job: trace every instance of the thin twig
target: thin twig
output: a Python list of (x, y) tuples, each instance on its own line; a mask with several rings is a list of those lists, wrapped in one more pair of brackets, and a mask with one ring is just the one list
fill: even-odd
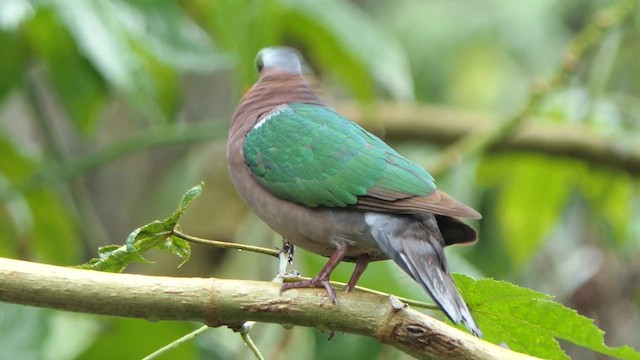
[(194, 125), (175, 125), (159, 127), (146, 131), (137, 133), (129, 137), (112, 143), (78, 158), (70, 160), (60, 161), (45, 167), (33, 175), (22, 184), (18, 184), (15, 188), (0, 192), (0, 202), (11, 199), (21, 194), (27, 193), (45, 186), (71, 180), (93, 169), (113, 162), (124, 157), (155, 147), (204, 141), (208, 141), (225, 138), (228, 126), (227, 122), (221, 121), (209, 121)]
[[(68, 196), (71, 205), (69, 209), (74, 212), (74, 216), (69, 217), (76, 222), (74, 225), (83, 231), (88, 247), (94, 247), (98, 245), (106, 243), (107, 237), (104, 227), (100, 220), (96, 215), (95, 209), (90, 199), (86, 188), (81, 181), (64, 183), (60, 188), (61, 192), (64, 196)], [(68, 162), (68, 157), (65, 153), (62, 139), (57, 136), (52, 125), (54, 121), (46, 105), (45, 98), (39, 88), (37, 79), (34, 75), (25, 79), (26, 100), (32, 109), (35, 121), (39, 128), (47, 149), (51, 156), (51, 161), (45, 161), (45, 163), (50, 163), (52, 167), (56, 167), (60, 164)], [(0, 201), (2, 201), (4, 195), (17, 195), (18, 193), (9, 188), (7, 192), (0, 192)]]
[[(243, 342), (247, 345), (254, 355), (258, 360), (265, 360), (257, 347), (252, 340), (249, 334), (250, 330), (255, 326), (256, 322), (254, 321), (246, 321), (242, 326), (240, 332)], [(278, 272), (272, 281), (273, 282), (281, 284), (286, 274), (287, 266), (289, 262), (290, 252), (290, 248), (283, 244), (283, 249), (278, 251), (279, 264), (278, 268)], [(263, 250), (269, 250), (268, 248)]]
[(141, 360), (150, 360), (155, 359), (159, 356), (176, 347), (186, 342), (191, 340), (197, 336), (205, 332), (211, 328), (207, 326), (203, 326), (198, 329), (170, 343), (166, 345), (147, 356)]
[(255, 356), (257, 360), (264, 360), (264, 358), (258, 349), (249, 335), (249, 332), (254, 325), (255, 325), (255, 321), (247, 321), (242, 327), (240, 333), (242, 338), (244, 342), (249, 348)]
[[(164, 346), (145, 357), (143, 360), (151, 360), (180, 345), (192, 339), (208, 330), (210, 328), (206, 325)], [(264, 360), (264, 358), (249, 335), (249, 332), (257, 322), (254, 321), (248, 321), (241, 325), (240, 335), (244, 342), (258, 360)], [(174, 229), (173, 234), (185, 240), (195, 242), (201, 244), (210, 245), (218, 247), (228, 247), (228, 242), (203, 239), (184, 234)], [(279, 251), (280, 262), (278, 275), (272, 280), (277, 283), (279, 278), (279, 282), (282, 282), (282, 277), (280, 276), (280, 272), (286, 272), (288, 259), (286, 253), (282, 251)], [(259, 248), (262, 250), (271, 250), (264, 248)], [(252, 251), (255, 249), (242, 249)], [(233, 244), (237, 246), (242, 244)], [(264, 251), (259, 251), (260, 253), (264, 253)]]
[(200, 238), (185, 234), (179, 231), (174, 229), (171, 234), (173, 235), (190, 242), (217, 247), (224, 248), (242, 250), (265, 254), (270, 256), (279, 257), (280, 252), (279, 250), (261, 247), (242, 244), (224, 241), (211, 240), (207, 239)]

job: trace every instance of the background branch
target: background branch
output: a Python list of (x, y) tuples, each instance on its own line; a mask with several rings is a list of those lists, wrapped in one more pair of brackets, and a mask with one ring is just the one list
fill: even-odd
[[(539, 121), (529, 121), (520, 125), (509, 137), (499, 139), (489, 147), (490, 152), (529, 152), (576, 159), (626, 172), (633, 175), (640, 175), (640, 147), (637, 142), (617, 137), (606, 137), (584, 126), (552, 124)], [(355, 104), (339, 104), (338, 109), (351, 119), (361, 123), (378, 134), (383, 133), (385, 139), (393, 141), (420, 140), (448, 146), (471, 134), (488, 132), (497, 122), (497, 118), (486, 115), (461, 111), (448, 108), (403, 104), (382, 103), (367, 110)]]
[(319, 329), (358, 334), (368, 336), (422, 359), (523, 359), (531, 357), (514, 352), (481, 340), (407, 307), (399, 306), (387, 297), (357, 291), (351, 294), (339, 296), (339, 306), (334, 306), (322, 295), (324, 291), (292, 290), (280, 295), (278, 283), (204, 278), (178, 278), (108, 273), (68, 268), (0, 258), (0, 300), (19, 304), (95, 314), (141, 318), (152, 321), (167, 320), (189, 320), (201, 322), (213, 327), (226, 325), (237, 331), (244, 321), (254, 320), (264, 322), (315, 327)]
[(486, 131), (473, 133), (461, 138), (444, 150), (435, 164), (431, 167), (431, 171), (436, 177), (453, 167), (463, 153), (467, 156), (480, 153), (507, 139), (520, 127), (526, 123), (539, 107), (546, 95), (568, 84), (571, 74), (575, 72), (585, 55), (597, 47), (605, 36), (606, 32), (629, 19), (634, 12), (636, 2), (632, 0), (625, 0), (617, 3), (596, 13), (584, 29), (574, 38), (566, 52), (563, 66), (558, 69), (553, 76), (542, 85), (534, 86), (526, 105), (517, 113), (513, 116), (501, 121)]
[[(340, 112), (390, 141), (418, 140), (443, 145), (450, 145), (472, 134), (486, 133), (496, 126), (499, 118), (486, 114), (426, 105), (382, 102), (367, 108), (353, 102), (341, 102), (334, 105)], [(494, 152), (522, 151), (570, 158), (623, 171), (633, 175), (640, 175), (640, 147), (637, 142), (615, 137), (600, 135), (584, 126), (574, 124), (566, 125), (529, 121), (518, 127), (511, 135), (493, 142), (488, 150)], [(106, 146), (87, 155), (46, 168), (15, 188), (0, 191), (0, 201), (6, 201), (18, 195), (61, 181), (69, 181), (92, 170), (147, 149), (171, 145), (226, 139), (227, 124), (220, 120), (209, 124), (169, 126), (161, 129), (134, 135)]]

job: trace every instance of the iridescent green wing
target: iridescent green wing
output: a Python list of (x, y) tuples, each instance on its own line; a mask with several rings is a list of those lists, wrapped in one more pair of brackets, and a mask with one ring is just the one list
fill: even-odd
[(278, 197), (311, 207), (323, 206), (340, 207), (357, 204), (358, 197), (373, 194), (392, 194), (395, 199), (429, 194), (437, 189), (434, 180), (428, 172), (400, 155), (378, 138), (334, 111), (324, 106), (296, 103), (279, 107), (263, 119), (248, 133), (244, 146), (245, 161), (256, 181)]

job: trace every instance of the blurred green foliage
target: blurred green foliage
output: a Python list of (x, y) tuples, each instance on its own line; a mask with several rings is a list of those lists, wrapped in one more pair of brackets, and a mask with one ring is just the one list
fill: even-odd
[[(264, 246), (278, 246), (280, 241), (243, 206), (227, 180), (224, 159), (225, 127), (241, 93), (257, 78), (252, 59), (261, 47), (285, 43), (302, 50), (329, 99), (351, 98), (364, 104), (387, 99), (477, 111), (507, 117), (522, 108), (530, 98), (531, 90), (569, 61), (562, 54), (575, 36), (593, 21), (610, 21), (601, 11), (625, 0), (430, 1), (404, 0), (391, 2), (334, 0), (321, 2), (284, 0), (151, 1), (99, 0), (8, 0), (0, 1), (0, 256), (73, 266), (91, 259), (101, 245), (122, 244), (133, 229), (167, 215), (184, 190), (204, 179), (208, 188), (180, 223), (191, 234)], [(508, 280), (556, 296), (558, 300), (594, 319), (607, 333), (607, 344), (640, 346), (640, 334), (629, 330), (640, 327), (640, 267), (635, 259), (640, 251), (640, 200), (637, 176), (571, 159), (513, 152), (508, 154), (472, 154), (437, 182), (441, 188), (481, 210), (481, 241), (475, 246), (447, 250), (454, 271)], [(640, 147), (640, 16), (632, 6), (630, 19), (615, 25), (594, 48), (575, 62), (575, 70), (562, 86), (550, 89), (535, 112), (535, 121), (585, 126), (623, 149)], [(139, 358), (189, 331), (193, 326), (183, 323), (151, 324), (143, 321), (60, 313), (0, 304), (0, 347), (13, 358), (45, 358), (60, 359), (108, 357)], [(404, 354), (357, 336), (339, 335), (328, 344), (324, 335), (309, 329), (285, 330), (275, 325), (260, 325), (252, 332), (259, 347), (273, 358), (327, 358), (343, 355), (355, 358), (403, 359)], [(175, 269), (180, 260), (157, 253), (148, 254), (157, 264), (132, 267), (131, 271), (155, 274), (270, 279), (277, 266), (269, 257), (193, 246), (192, 258), (182, 269)], [(225, 329), (216, 330), (167, 354), (166, 358), (253, 358), (236, 335)], [(421, 300), (426, 295), (391, 263), (374, 263), (362, 278), (361, 285)], [(417, 140), (397, 145), (418, 162), (427, 164), (443, 150)], [(306, 276), (315, 273), (325, 260), (299, 250), (295, 266)], [(353, 264), (343, 264), (336, 273), (336, 280), (345, 281)], [(595, 356), (565, 345), (570, 355), (587, 359)], [(350, 354), (335, 352), (348, 347)]]

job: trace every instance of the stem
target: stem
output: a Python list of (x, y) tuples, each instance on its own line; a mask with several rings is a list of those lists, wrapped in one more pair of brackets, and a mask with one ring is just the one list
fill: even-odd
[(243, 325), (242, 331), (241, 329), (240, 333), (242, 338), (244, 342), (249, 348), (258, 360), (264, 360), (264, 358), (258, 349), (249, 335), (249, 332), (255, 323), (256, 322), (248, 322)]
[(178, 346), (184, 343), (193, 339), (197, 336), (209, 330), (211, 328), (205, 325), (194, 331), (168, 344), (145, 357), (141, 360), (150, 360), (155, 359), (161, 355)]
[(244, 250), (264, 254), (276, 257), (279, 257), (280, 251), (275, 249), (266, 248), (230, 242), (205, 239), (192, 236), (183, 233), (179, 231), (174, 229), (171, 234), (175, 236), (190, 242), (222, 248)]
[[(62, 194), (71, 200), (71, 208), (76, 216), (72, 218), (76, 227), (83, 232), (84, 239), (87, 244), (86, 248), (94, 248), (99, 245), (105, 244), (107, 237), (103, 226), (100, 220), (97, 216), (89, 195), (82, 181), (63, 184), (60, 189)], [(56, 135), (55, 129), (52, 125), (54, 121), (46, 109), (44, 97), (38, 88), (35, 77), (26, 77), (25, 83), (26, 97), (34, 115), (35, 122), (39, 127), (48, 151), (51, 155), (54, 168), (68, 161), (62, 144), (64, 140), (60, 139)], [(4, 194), (17, 194), (10, 191), (7, 193), (0, 193), (0, 201), (2, 201)]]
[(26, 193), (45, 186), (74, 179), (92, 169), (100, 167), (132, 154), (151, 148), (163, 146), (221, 139), (225, 138), (228, 123), (220, 121), (213, 121), (203, 125), (196, 125), (182, 126), (182, 124), (161, 127), (137, 133), (127, 138), (105, 146), (85, 156), (55, 164), (47, 167), (37, 173), (20, 185), (11, 190), (0, 193), (0, 202), (10, 199), (22, 193)]

